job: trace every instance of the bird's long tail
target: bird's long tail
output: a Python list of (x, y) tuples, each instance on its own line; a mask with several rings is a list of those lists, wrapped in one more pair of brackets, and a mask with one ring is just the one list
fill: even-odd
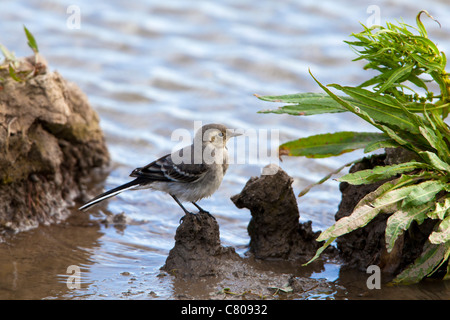
[(92, 206), (100, 202), (116, 195), (126, 190), (132, 189), (141, 184), (142, 183), (141, 179), (138, 178), (134, 180), (122, 185), (108, 191), (97, 196), (79, 208), (79, 210), (86, 210)]

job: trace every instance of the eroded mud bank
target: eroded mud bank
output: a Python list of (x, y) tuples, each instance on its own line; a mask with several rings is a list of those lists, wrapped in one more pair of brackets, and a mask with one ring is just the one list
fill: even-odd
[[(82, 196), (87, 181), (95, 168), (104, 168), (109, 162), (109, 155), (99, 123), (99, 117), (91, 107), (85, 94), (73, 83), (67, 81), (57, 72), (49, 72), (45, 66), (40, 65), (39, 72), (27, 80), (17, 81), (2, 73), (0, 88), (0, 151), (0, 214), (0, 236), (6, 232), (18, 232), (44, 224), (54, 223), (65, 219), (69, 213), (68, 207), (72, 206), (75, 198)], [(22, 63), (32, 63), (34, 59), (21, 59)]]

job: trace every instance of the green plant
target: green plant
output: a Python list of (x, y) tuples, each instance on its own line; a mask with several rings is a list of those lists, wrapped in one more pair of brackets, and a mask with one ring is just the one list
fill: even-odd
[[(420, 11), (416, 18), (417, 29), (400, 21), (397, 26), (388, 22), (386, 27), (376, 26), (369, 28), (363, 25), (364, 31), (352, 35), (356, 40), (348, 43), (359, 56), (354, 60), (367, 60), (364, 68), (376, 70), (380, 73), (356, 87), (333, 84), (325, 86), (310, 74), (325, 93), (303, 93), (280, 96), (257, 96), (262, 100), (289, 104), (274, 110), (259, 111), (263, 113), (302, 115), (343, 112), (351, 112), (377, 128), (380, 132), (340, 132), (316, 135), (284, 143), (279, 147), (280, 155), (301, 156), (316, 158), (335, 156), (361, 148), (367, 153), (386, 147), (404, 147), (417, 155), (417, 159), (396, 165), (378, 167), (345, 175), (337, 180), (356, 185), (388, 180), (373, 192), (366, 195), (356, 206), (351, 215), (340, 219), (333, 226), (322, 232), (317, 240), (325, 242), (310, 262), (317, 258), (336, 238), (366, 225), (379, 214), (390, 214), (385, 231), (386, 249), (391, 252), (398, 237), (408, 229), (414, 220), (419, 224), (428, 219), (436, 220), (435, 229), (429, 236), (420, 256), (397, 276), (393, 283), (414, 283), (433, 273), (448, 260), (450, 253), (450, 129), (444, 121), (448, 114), (450, 105), (450, 87), (449, 74), (445, 71), (446, 57), (428, 37), (427, 32), (420, 18), (423, 13), (432, 18), (426, 11)], [(335, 173), (360, 160), (356, 160), (338, 169)], [(330, 87), (342, 92), (343, 96), (332, 92)], [(448, 266), (445, 278), (450, 278), (450, 266)], [(440, 91), (436, 94), (431, 91), (433, 87)], [(304, 195), (312, 186), (299, 193)], [(331, 174), (318, 182), (326, 181)]]
[[(36, 75), (43, 69), (46, 67), (39, 61), (39, 51), (36, 40), (29, 30), (24, 26), (24, 31), (28, 41), (27, 44), (32, 50), (34, 54), (34, 58), (32, 64), (28, 63), (24, 63), (24, 61), (15, 57), (14, 53), (10, 51), (4, 46), (0, 43), (0, 49), (4, 57), (4, 60), (2, 64), (0, 64), (0, 71), (4, 69), (8, 71), (9, 76), (16, 81), (21, 82), (26, 80)], [(4, 81), (5, 79), (0, 77), (0, 81)]]

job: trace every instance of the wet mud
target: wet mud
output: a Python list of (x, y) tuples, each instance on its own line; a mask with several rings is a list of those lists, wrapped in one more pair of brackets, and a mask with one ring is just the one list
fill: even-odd
[[(176, 298), (185, 299), (193, 298), (189, 293), (194, 291), (199, 292), (205, 291), (205, 297), (213, 299), (241, 299), (282, 298), (284, 294), (289, 294), (290, 298), (313, 294), (315, 292), (332, 292), (334, 285), (322, 279), (312, 279), (308, 277), (313, 271), (323, 269), (322, 263), (318, 262), (312, 267), (304, 269), (302, 277), (298, 275), (299, 266), (313, 256), (319, 245), (315, 240), (319, 233), (312, 231), (311, 222), (300, 224), (296, 198), (291, 186), (293, 179), (277, 166), (274, 174), (251, 178), (240, 194), (232, 197), (232, 201), (240, 208), (249, 208), (252, 216), (248, 229), (251, 240), (248, 253), (244, 258), (238, 255), (232, 247), (221, 246), (219, 226), (215, 218), (208, 214), (200, 212), (194, 215), (185, 216), (176, 231), (174, 248), (170, 252), (165, 264), (161, 269), (177, 278), (179, 283), (187, 281), (190, 289), (178, 294)], [(189, 286), (200, 279), (204, 279), (209, 285), (197, 283), (203, 289), (194, 289)]]

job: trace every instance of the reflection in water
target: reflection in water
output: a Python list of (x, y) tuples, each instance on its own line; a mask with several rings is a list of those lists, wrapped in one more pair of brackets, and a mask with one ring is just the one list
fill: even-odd
[[(318, 133), (349, 130), (372, 131), (371, 127), (346, 114), (304, 117), (261, 115), (256, 112), (276, 105), (257, 100), (252, 94), (284, 94), (305, 91), (320, 91), (308, 73), (308, 68), (324, 83), (358, 84), (368, 79), (359, 62), (350, 62), (355, 56), (343, 41), (353, 32), (360, 30), (359, 22), (366, 22), (370, 15), (367, 10), (373, 1), (275, 1), (195, 1), (158, 1), (144, 0), (131, 2), (115, 1), (94, 2), (85, 0), (75, 1), (81, 12), (79, 29), (67, 29), (67, 7), (75, 3), (68, 1), (7, 1), (0, 3), (0, 24), (3, 44), (21, 56), (30, 54), (22, 29), (22, 23), (35, 35), (41, 52), (50, 63), (50, 69), (58, 70), (64, 77), (77, 83), (88, 96), (93, 107), (98, 111), (113, 161), (111, 171), (104, 184), (105, 190), (127, 181), (131, 170), (169, 152), (179, 143), (170, 139), (173, 129), (184, 128), (193, 131), (193, 121), (221, 122), (232, 128), (279, 130), (281, 142)], [(41, 298), (56, 299), (163, 299), (179, 297), (186, 292), (184, 284), (159, 271), (173, 245), (175, 231), (182, 214), (170, 197), (159, 193), (136, 191), (123, 194), (92, 211), (89, 219), (78, 212), (65, 223), (55, 226), (45, 226), (13, 237), (0, 245), (0, 298), (11, 299)], [(213, 197), (201, 202), (218, 218), (223, 245), (234, 246), (239, 254), (244, 254), (248, 244), (247, 226), (250, 216), (249, 211), (236, 209), (229, 198), (240, 191), (251, 176), (257, 176), (266, 163), (232, 165), (220, 189)], [(336, 272), (336, 268), (325, 266), (324, 270), (310, 271), (314, 278), (328, 278), (335, 287), (330, 291), (304, 298), (380, 298), (401, 297), (442, 299), (450, 297), (448, 283), (428, 283), (415, 286), (367, 291), (365, 273)], [(301, 221), (313, 220), (313, 229), (323, 229), (332, 224), (340, 199), (337, 182), (331, 180), (299, 199)], [(363, 154), (349, 154), (333, 159), (283, 159), (282, 168), (295, 179), (294, 192), (320, 179), (334, 169)], [(442, 28), (428, 22), (429, 34), (445, 52), (449, 52), (450, 11), (445, 0), (427, 1), (427, 10), (441, 22)], [(400, 18), (413, 25), (417, 11), (424, 9), (415, 2), (381, 0), (377, 2), (382, 23)], [(66, 268), (77, 264), (81, 269), (81, 289), (68, 290)], [(207, 291), (221, 283), (212, 283), (188, 295), (207, 296)], [(278, 270), (298, 275), (306, 271), (292, 270), (280, 263)], [(122, 213), (126, 222), (108, 218)]]
[(55, 226), (43, 227), (17, 235), (0, 244), (0, 298), (5, 299), (38, 299), (66, 294), (68, 290), (66, 283), (67, 277), (67, 268), (72, 265), (80, 267), (81, 275), (81, 286), (90, 286), (89, 279), (83, 276), (95, 262), (91, 259), (92, 253), (100, 246), (99, 239), (102, 235), (98, 223), (93, 223), (86, 214), (70, 217), (66, 222)]

